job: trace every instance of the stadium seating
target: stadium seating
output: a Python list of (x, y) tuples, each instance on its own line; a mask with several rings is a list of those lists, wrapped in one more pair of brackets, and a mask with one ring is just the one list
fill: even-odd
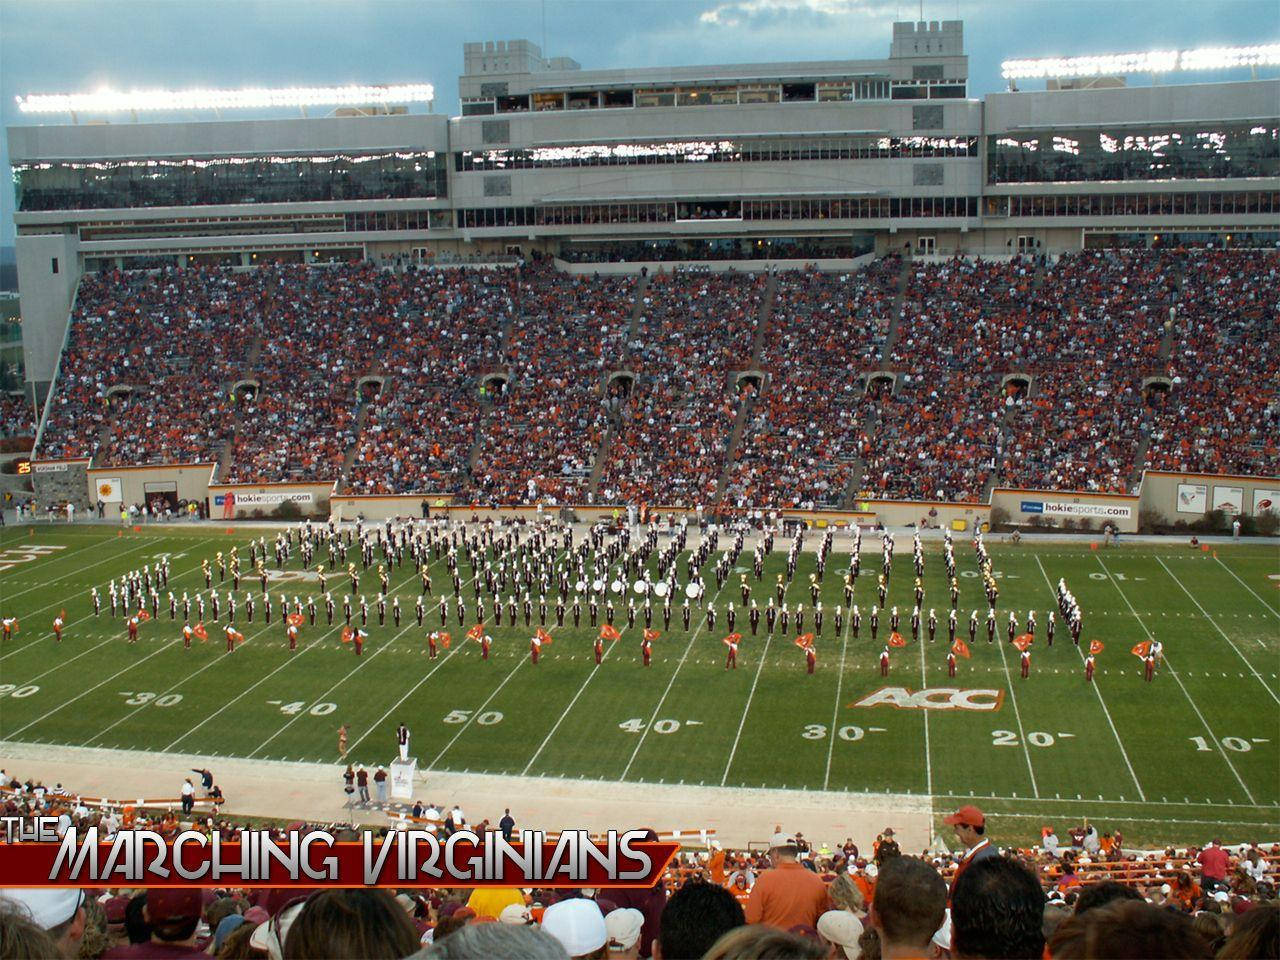
[(36, 422), (31, 403), (20, 394), (0, 394), (0, 449), (22, 449), (24, 444), (19, 441), (25, 441), (25, 447), (29, 448), (36, 431)]
[(83, 277), (38, 456), (95, 458), (99, 465), (221, 460), (224, 479), (249, 482), (340, 479), (355, 493), (450, 493), (477, 503), (560, 502), (711, 504), (721, 486), (728, 505), (841, 504), (855, 493), (905, 499), (980, 500), (992, 485), (1128, 492), (1143, 467), (1213, 472), (1276, 472), (1280, 397), (1271, 371), (1280, 359), (1280, 330), (1275, 317), (1280, 261), (1275, 252), (1180, 250), (1085, 250), (1057, 258), (901, 262), (889, 257), (848, 276), (795, 271), (775, 276), (772, 308), (764, 318), (767, 276), (681, 272), (650, 277), (637, 305), (635, 279), (561, 275), (542, 262), (523, 269), (397, 271), (364, 264), (103, 273)]

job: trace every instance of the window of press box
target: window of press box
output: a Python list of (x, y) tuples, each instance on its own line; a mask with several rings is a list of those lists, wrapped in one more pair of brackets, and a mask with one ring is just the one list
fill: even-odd
[(570, 110), (592, 109), (598, 106), (598, 93), (595, 91), (572, 91), (567, 94), (567, 105)]
[(529, 110), (529, 98), (526, 94), (521, 96), (508, 96), (498, 97), (496, 101), (496, 108), (498, 113), (513, 112), (524, 112)]
[(782, 102), (814, 101), (816, 85), (811, 83), (782, 84)]
[(609, 108), (632, 107), (635, 103), (634, 92), (628, 88), (624, 90), (607, 90), (603, 92), (603, 106)]
[(468, 116), (491, 115), (495, 113), (495, 104), (491, 101), (475, 103), (462, 103), (462, 116)]

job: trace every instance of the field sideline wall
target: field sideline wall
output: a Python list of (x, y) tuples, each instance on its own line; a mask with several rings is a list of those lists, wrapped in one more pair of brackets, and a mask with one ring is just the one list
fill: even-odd
[(230, 484), (210, 483), (207, 489), (210, 518), (225, 518), (227, 496), (233, 496), (234, 519), (246, 519), (255, 517), (271, 517), (282, 503), (291, 502), (297, 505), (303, 516), (329, 518), (331, 510), (331, 500), (334, 484), (331, 480), (307, 483)]
[(991, 494), (991, 508), (1002, 508), (1008, 512), (1009, 521), (1014, 524), (1028, 525), (1039, 522), (1048, 525), (1061, 526), (1065, 520), (1088, 521), (1092, 529), (1100, 529), (1104, 522), (1113, 523), (1121, 533), (1137, 533), (1140, 509), (1138, 496), (1070, 491), (1053, 491), (1025, 489), (996, 488)]
[[(1167, 523), (1195, 522), (1238, 494), (1241, 514), (1252, 515), (1266, 509), (1260, 505), (1269, 499), (1272, 511), (1280, 515), (1280, 476), (1260, 477), (1169, 472), (1161, 471), (1145, 471), (1141, 487), (1141, 510), (1157, 512)], [(1207, 510), (1195, 510), (1194, 492), (1187, 487), (1204, 487)], [(1180, 503), (1179, 491), (1192, 495), (1191, 503)], [(1260, 509), (1255, 510), (1255, 501)]]
[[(179, 500), (202, 501), (206, 498), (215, 463), (209, 462), (190, 463), (130, 467), (118, 466), (90, 467), (87, 472), (89, 505), (95, 506), (100, 495), (99, 488), (106, 480), (119, 479), (122, 502), (127, 505), (144, 503), (150, 494), (164, 491), (171, 484)], [(119, 510), (119, 505), (107, 504), (107, 510)]]
[(33, 493), (39, 506), (67, 501), (74, 503), (78, 509), (87, 509), (89, 502), (89, 487), (87, 473), (90, 463), (89, 459), (64, 459), (58, 460), (33, 461), (31, 477)]

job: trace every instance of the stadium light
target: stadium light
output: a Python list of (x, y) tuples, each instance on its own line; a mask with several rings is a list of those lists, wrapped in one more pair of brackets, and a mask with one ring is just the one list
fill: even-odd
[(1119, 75), (1141, 73), (1165, 73), (1179, 71), (1197, 71), (1280, 65), (1280, 43), (1247, 47), (1211, 47), (1183, 50), (1169, 50), (1075, 57), (1007, 60), (1001, 63), (1002, 75), (1005, 79), (1023, 79)]
[(395, 85), (357, 85), (334, 87), (246, 88), (242, 89), (138, 90), (126, 92), (103, 88), (93, 93), (75, 94), (34, 94), (14, 97), (22, 113), (105, 113), (131, 111), (142, 112), (209, 109), (216, 110), (402, 104), (434, 101), (434, 87), (430, 84), (416, 83)]

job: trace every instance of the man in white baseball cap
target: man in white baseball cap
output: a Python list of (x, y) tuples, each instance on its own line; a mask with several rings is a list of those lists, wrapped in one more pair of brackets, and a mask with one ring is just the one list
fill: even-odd
[(547, 908), (544, 913), (541, 924), (543, 930), (559, 941), (571, 958), (602, 958), (606, 956), (609, 937), (604, 918), (594, 900), (575, 898), (561, 901)]
[(77, 888), (0, 888), (0, 900), (7, 901), (17, 913), (28, 918), (48, 933), (55, 941), (64, 957), (76, 957), (84, 933), (86, 917), (83, 907), (83, 891)]
[(633, 908), (623, 908), (614, 910), (605, 916), (605, 925), (609, 940), (609, 960), (638, 960), (640, 947), (639, 942), (644, 923), (644, 914)]

